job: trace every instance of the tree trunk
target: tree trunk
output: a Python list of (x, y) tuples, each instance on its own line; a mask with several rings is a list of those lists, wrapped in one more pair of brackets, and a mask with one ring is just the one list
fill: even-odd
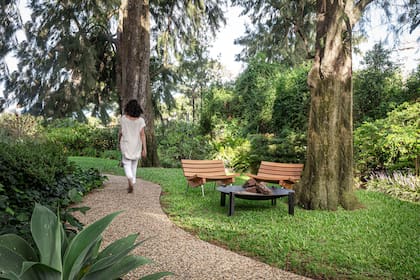
[(336, 210), (340, 205), (347, 209), (356, 208), (358, 204), (353, 192), (353, 156), (352, 81), (351, 34), (352, 34), (351, 9), (345, 5), (347, 1), (317, 1), (317, 19), (316, 52), (313, 66), (308, 76), (308, 82), (311, 93), (311, 107), (309, 117), (307, 158), (301, 182), (296, 186), (297, 202), (307, 209), (321, 209)]
[(118, 45), (119, 59), (117, 71), (117, 84), (121, 99), (121, 108), (123, 108), (128, 101), (132, 99), (138, 100), (144, 112), (144, 116), (146, 123), (146, 129), (147, 147), (148, 155), (146, 160), (142, 161), (142, 166), (158, 166), (159, 164), (157, 153), (157, 148), (154, 131), (154, 115), (152, 101), (149, 72), (150, 58), (150, 23), (149, 0), (122, 0), (120, 10), (118, 32)]

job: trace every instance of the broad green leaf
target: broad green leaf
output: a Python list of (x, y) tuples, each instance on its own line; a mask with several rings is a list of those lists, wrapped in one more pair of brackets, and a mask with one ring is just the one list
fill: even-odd
[(126, 274), (132, 270), (142, 265), (147, 264), (153, 261), (141, 256), (137, 256), (131, 255), (130, 256), (126, 256), (119, 262), (105, 269), (91, 273), (89, 273), (82, 278), (82, 280), (110, 279), (115, 279), (121, 276)]
[(56, 270), (53, 268), (47, 265), (37, 262), (24, 262), (22, 272), (23, 273), (19, 276), (21, 280), (61, 280), (61, 272)]
[(97, 239), (116, 216), (122, 212), (120, 211), (108, 215), (97, 221), (85, 228), (73, 238), (67, 250), (64, 255), (63, 268), (63, 279), (72, 279), (80, 271), (84, 257), (83, 258), (79, 255), (83, 254), (87, 254), (89, 249), (98, 241)]
[(114, 242), (105, 248), (98, 256), (98, 261), (93, 264), (89, 272), (89, 273), (104, 269), (112, 265), (117, 262), (118, 262), (132, 250), (140, 244), (140, 243), (133, 245), (138, 235), (139, 234), (133, 234), (118, 240)]
[(0, 248), (0, 272), (11, 272), (18, 275), (21, 271), (22, 267), (22, 263), (25, 261), (24, 257), (19, 254), (13, 250), (9, 248), (5, 247), (1, 245)]
[(99, 253), (103, 238), (101, 237), (103, 236), (99, 236), (99, 237), (96, 243), (90, 249), (90, 250), (87, 255), (87, 259), (97, 259)]
[(31, 221), (31, 230), (33, 238), (38, 248), (40, 255), (40, 262), (53, 268), (59, 271), (62, 271), (61, 244), (61, 229), (60, 231), (61, 224), (58, 218), (52, 211), (45, 207), (37, 203), (34, 209)]
[(144, 280), (154, 280), (159, 279), (165, 276), (174, 275), (173, 273), (169, 272), (160, 272), (152, 274), (151, 274), (143, 277), (139, 279)]
[(38, 257), (33, 249), (24, 239), (17, 235), (13, 234), (7, 234), (0, 236), (0, 246), (2, 246), (6, 247), (20, 255), (26, 260), (29, 261), (38, 261)]
[(87, 269), (86, 265), (90, 265), (90, 263), (92, 260), (92, 252), (96, 250), (101, 241), (102, 237), (98, 236), (96, 240), (78, 254), (76, 259), (75, 260), (73, 265), (73, 269), (70, 271), (70, 275), (68, 279), (79, 279), (81, 275), (85, 274), (88, 268)]

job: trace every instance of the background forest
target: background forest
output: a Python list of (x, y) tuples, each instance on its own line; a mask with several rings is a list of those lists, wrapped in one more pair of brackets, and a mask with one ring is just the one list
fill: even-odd
[[(223, 10), (229, 2), (214, 0), (204, 3), (192, 1), (151, 2), (149, 11), (151, 19), (150, 36), (150, 87), (152, 100), (147, 109), (152, 112), (151, 129), (156, 131), (156, 146), (152, 146), (159, 159), (144, 163), (167, 167), (179, 167), (180, 158), (223, 158), (227, 167), (240, 171), (255, 171), (260, 160), (291, 162), (305, 162), (310, 101), (311, 97), (307, 78), (313, 61), (306, 59), (304, 49), (309, 54), (314, 47), (313, 34), (303, 42), (286, 39), (291, 33), (287, 19), (274, 18), (277, 9), (267, 4), (246, 6), (241, 0), (230, 3), (242, 7), (245, 15), (254, 9), (258, 13), (250, 18), (255, 28), (248, 27), (244, 36), (235, 41), (244, 48), (237, 58), (248, 65), (235, 79), (227, 80), (222, 66), (218, 61), (209, 58), (209, 48), (215, 33), (225, 22)], [(27, 119), (27, 126), (36, 122), (50, 141), (63, 144), (69, 155), (83, 155), (119, 158), (116, 143), (116, 127), (121, 110), (118, 86), (119, 17), (124, 1), (79, 1), (55, 2), (33, 1), (26, 4), (32, 19), (23, 18), (17, 1), (8, 1), (2, 4), (3, 36), (0, 55), (0, 80), (4, 86), (2, 110), (10, 106), (18, 106), (25, 117), (13, 122), (8, 115), (3, 117), (1, 134), (8, 135), (11, 128), (16, 129), (19, 137), (23, 131), (31, 131), (21, 119)], [(363, 181), (374, 171), (410, 170), (418, 175), (419, 163), (418, 122), (419, 68), (404, 78), (399, 65), (391, 60), (391, 52), (381, 41), (365, 54), (361, 68), (353, 73), (353, 112), (355, 175)], [(392, 5), (379, 1), (372, 7), (382, 7), (391, 20), (391, 29), (398, 33), (411, 32), (417, 28), (416, 14), (418, 6), (403, 2)], [(301, 4), (306, 9), (292, 15), (295, 19), (308, 15), (302, 22), (294, 22), (295, 27), (306, 34), (314, 27), (313, 5)], [(367, 35), (363, 33), (365, 21), (363, 17), (353, 37), (355, 47)], [(7, 55), (14, 55), (17, 59), (16, 70), (10, 70), (6, 60)], [(294, 44), (292, 49), (283, 49), (278, 46), (288, 42)], [(270, 23), (261, 11), (273, 16)], [(271, 39), (271, 27), (276, 31)], [(40, 117), (32, 120), (28, 115)]]

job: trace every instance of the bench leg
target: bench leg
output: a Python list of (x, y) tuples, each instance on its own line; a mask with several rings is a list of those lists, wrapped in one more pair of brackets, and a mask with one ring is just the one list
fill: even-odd
[(229, 201), (228, 216), (232, 216), (234, 213), (234, 193), (230, 192), (229, 195)]
[(205, 184), (201, 185), (202, 195), (204, 198), (204, 185)]
[(292, 192), (288, 194), (288, 212), (290, 215), (294, 215), (294, 192)]

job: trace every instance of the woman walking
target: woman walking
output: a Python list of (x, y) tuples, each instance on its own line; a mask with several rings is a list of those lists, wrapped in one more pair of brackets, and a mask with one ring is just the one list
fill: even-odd
[(127, 103), (124, 109), (124, 113), (120, 120), (119, 143), (122, 156), (122, 162), (125, 174), (128, 180), (128, 193), (132, 193), (136, 180), (136, 173), (139, 159), (142, 157), (146, 157), (147, 154), (146, 139), (144, 130), (145, 126), (145, 120), (140, 116), (143, 112), (137, 100), (132, 99)]

